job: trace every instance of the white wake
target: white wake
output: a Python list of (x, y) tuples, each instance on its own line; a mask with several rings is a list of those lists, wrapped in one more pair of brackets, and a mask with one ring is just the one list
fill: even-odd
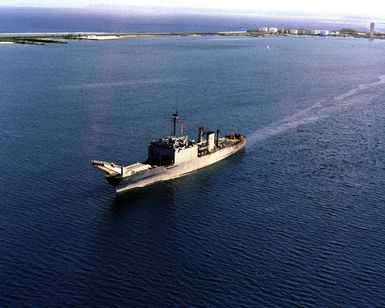
[(327, 101), (319, 101), (312, 106), (300, 111), (293, 115), (273, 123), (248, 135), (248, 146), (252, 146), (259, 142), (292, 129), (299, 127), (301, 125), (312, 123), (328, 117), (335, 113), (355, 104), (361, 102), (361, 97), (357, 95), (363, 91), (370, 88), (385, 84), (385, 75), (379, 76), (379, 81), (369, 84), (360, 84), (355, 88), (347, 92), (337, 96)]

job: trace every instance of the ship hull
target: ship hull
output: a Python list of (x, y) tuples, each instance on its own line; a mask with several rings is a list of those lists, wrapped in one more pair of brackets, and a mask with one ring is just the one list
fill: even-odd
[(207, 155), (197, 158), (193, 160), (176, 165), (168, 166), (161, 166), (153, 168), (144, 172), (127, 177), (122, 177), (116, 176), (107, 178), (110, 184), (114, 186), (117, 193), (119, 193), (133, 189), (147, 186), (154, 183), (173, 179), (182, 176), (213, 164), (236, 153), (245, 147), (246, 143), (246, 139), (245, 138), (232, 145), (216, 151)]

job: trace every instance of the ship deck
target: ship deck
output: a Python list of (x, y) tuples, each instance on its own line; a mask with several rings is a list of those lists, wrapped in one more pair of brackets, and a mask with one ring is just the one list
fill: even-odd
[(222, 140), (221, 139), (220, 146), (225, 147), (229, 147), (234, 145), (242, 141), (241, 139), (232, 139), (226, 138)]

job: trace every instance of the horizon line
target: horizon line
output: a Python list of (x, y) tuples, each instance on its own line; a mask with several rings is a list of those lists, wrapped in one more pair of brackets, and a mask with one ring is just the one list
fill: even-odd
[(324, 18), (335, 19), (339, 18), (357, 20), (357, 19), (372, 20), (376, 20), (385, 19), (385, 16), (374, 17), (364, 14), (359, 15), (357, 14), (340, 13), (312, 12), (288, 10), (258, 10), (260, 11), (241, 9), (217, 8), (176, 7), (166, 6), (152, 6), (130, 5), (120, 5), (98, 4), (79, 6), (59, 6), (23, 5), (0, 5), (1, 8), (16, 9), (52, 9), (85, 10), (119, 10), (119, 13), (127, 13), (131, 11), (130, 13), (163, 14), (168, 13), (189, 14), (200, 14), (204, 13), (208, 15), (218, 15), (251, 16), (278, 18), (282, 18), (284, 14), (286, 18), (301, 17), (305, 19), (314, 18)]

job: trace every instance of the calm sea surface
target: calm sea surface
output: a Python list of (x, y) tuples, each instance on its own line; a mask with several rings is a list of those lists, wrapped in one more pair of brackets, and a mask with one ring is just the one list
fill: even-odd
[[(129, 305), (282, 306), (385, 306), (385, 41), (302, 37), (274, 38), (168, 37), (96, 42), (88, 41), (42, 46), (0, 45), (0, 303), (12, 306), (98, 305), (115, 306)], [(238, 131), (249, 136), (248, 146), (242, 153), (191, 175), (118, 196), (89, 161), (96, 159), (126, 163), (144, 159), (148, 142), (171, 132), (171, 123), (166, 119), (178, 104), (189, 134), (195, 138), (199, 125), (228, 132)]]

